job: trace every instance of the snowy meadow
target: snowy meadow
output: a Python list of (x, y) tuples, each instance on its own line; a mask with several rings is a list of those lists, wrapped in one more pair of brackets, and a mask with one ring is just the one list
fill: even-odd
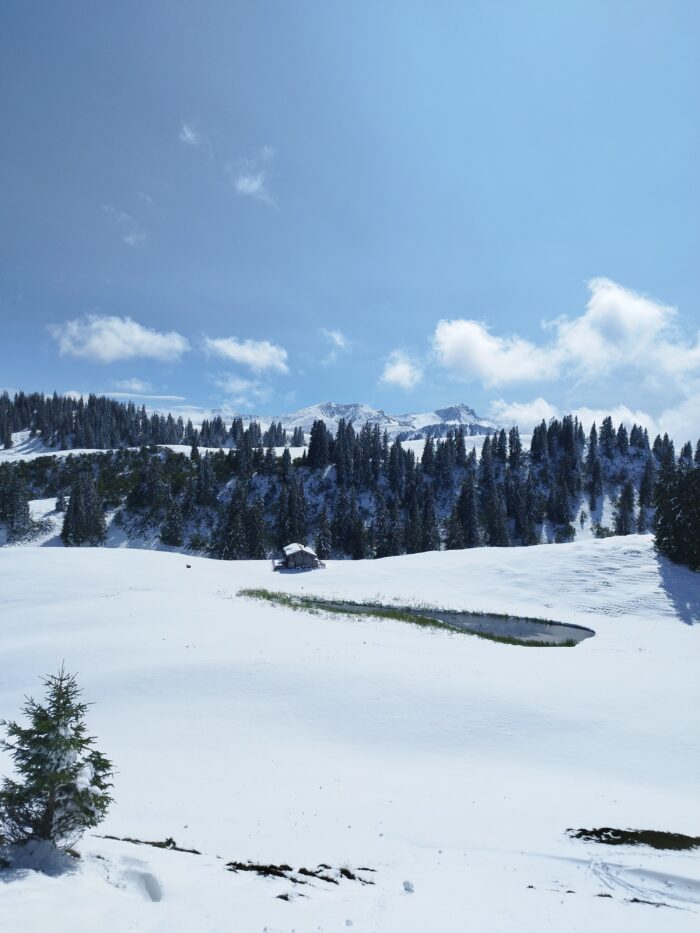
[[(332, 561), (324, 571), (274, 575), (266, 561), (225, 562), (127, 549), (12, 548), (0, 550), (0, 601), (3, 665), (0, 708), (6, 718), (17, 718), (24, 694), (40, 691), (39, 677), (61, 665), (77, 673), (90, 707), (87, 724), (115, 765), (114, 802), (104, 824), (85, 836), (69, 869), (49, 876), (20, 866), (3, 875), (0, 894), (3, 929), (31, 933), (44, 929), (49, 915), (56, 930), (302, 932), (354, 929), (390, 933), (431, 930), (695, 930), (700, 910), (698, 851), (659, 851), (645, 846), (613, 846), (569, 837), (567, 829), (606, 827), (698, 834), (699, 594), (696, 575), (657, 556), (650, 535), (556, 546), (438, 552), (369, 561)], [(296, 610), (239, 596), (249, 586), (323, 598), (524, 615), (587, 626), (597, 634), (572, 648), (523, 648), (397, 621)], [(169, 839), (198, 854), (109, 839), (105, 836), (153, 841)], [(290, 869), (268, 878), (240, 867), (247, 862)]]

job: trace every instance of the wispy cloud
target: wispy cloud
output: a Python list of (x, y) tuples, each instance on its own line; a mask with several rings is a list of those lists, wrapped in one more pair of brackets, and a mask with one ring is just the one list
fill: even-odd
[(380, 380), (384, 384), (395, 386), (408, 391), (416, 386), (423, 379), (423, 371), (419, 364), (415, 362), (402, 350), (394, 350), (387, 359)]
[(110, 392), (100, 393), (115, 398), (129, 398), (145, 400), (179, 401), (177, 402), (185, 401), (186, 397), (178, 395), (158, 394), (129, 393), (127, 392), (116, 392), (112, 391)]
[(137, 219), (128, 213), (117, 209), (111, 205), (107, 204), (103, 206), (103, 210), (113, 221), (120, 234), (122, 241), (131, 247), (136, 248), (142, 246), (148, 238), (148, 234)]
[(163, 333), (144, 326), (128, 317), (106, 316), (88, 314), (80, 318), (48, 326), (49, 333), (56, 340), (60, 355), (86, 359), (100, 363), (106, 363), (137, 358), (146, 358), (170, 362), (178, 361), (191, 346), (186, 338), (174, 331)]
[(120, 380), (116, 380), (112, 383), (116, 388), (127, 392), (131, 392), (135, 393), (140, 392), (150, 392), (153, 387), (151, 383), (134, 377), (134, 378)]
[(270, 146), (263, 146), (257, 153), (250, 157), (229, 162), (226, 166), (226, 172), (232, 180), (235, 190), (239, 195), (251, 197), (277, 208), (276, 202), (269, 189), (269, 176), (270, 166), (275, 155), (275, 150)]
[(235, 374), (227, 373), (214, 377), (214, 383), (226, 395), (225, 404), (241, 407), (250, 407), (263, 403), (269, 399), (272, 393), (270, 387), (256, 380), (245, 379)]
[(323, 327), (319, 329), (319, 334), (326, 340), (329, 345), (329, 351), (326, 356), (321, 362), (324, 365), (329, 365), (333, 363), (341, 353), (346, 353), (350, 351), (352, 344), (350, 340), (338, 329), (328, 329)]
[(244, 365), (257, 372), (266, 371), (273, 371), (285, 374), (290, 371), (287, 363), (288, 355), (286, 349), (267, 340), (259, 341), (249, 339), (241, 340), (234, 337), (216, 338), (204, 337), (202, 347), (205, 353), (240, 364)]
[(199, 149), (203, 146), (205, 139), (192, 123), (182, 121), (178, 138), (183, 144), (193, 148)]

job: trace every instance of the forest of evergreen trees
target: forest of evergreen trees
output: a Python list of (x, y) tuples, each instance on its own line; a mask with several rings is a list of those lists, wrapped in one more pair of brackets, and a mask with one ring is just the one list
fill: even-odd
[[(86, 399), (68, 396), (17, 393), (12, 399), (7, 392), (0, 394), (0, 447), (11, 448), (13, 432), (28, 430), (31, 437), (37, 437), (48, 446), (63, 450), (75, 448), (99, 450), (157, 444), (196, 444), (206, 447), (237, 447), (244, 431), (244, 424), (241, 418), (234, 418), (228, 429), (220, 416), (203, 421), (199, 429), (194, 428), (191, 421), (155, 413), (148, 414), (145, 408), (92, 394)], [(252, 445), (283, 446), (289, 441), (281, 423), (273, 423), (264, 433), (258, 423), (250, 424), (250, 438)], [(305, 442), (303, 431), (296, 429), (290, 439), (292, 446), (303, 446)]]
[[(684, 445), (678, 457), (668, 436), (650, 441), (644, 428), (615, 426), (609, 417), (586, 433), (573, 415), (540, 424), (533, 432), (529, 451), (523, 449), (517, 427), (484, 438), (480, 453), (466, 445), (463, 430), (450, 432), (444, 440), (427, 439), (420, 457), (369, 423), (358, 430), (343, 420), (333, 435), (322, 421), (315, 421), (302, 456), (292, 461), (289, 448), (275, 454), (287, 439), (281, 423), (267, 429), (235, 419), (228, 428), (219, 417), (203, 423), (199, 432), (167, 416), (150, 416), (133, 406), (92, 397), (87, 401), (20, 394), (12, 401), (2, 396), (5, 425), (11, 419), (12, 430), (33, 430), (47, 442), (71, 440), (81, 447), (99, 439), (114, 449), (105, 452), (0, 464), (0, 516), (10, 543), (31, 536), (34, 530), (27, 500), (57, 496), (57, 511), (65, 510), (62, 537), (65, 545), (98, 544), (106, 537), (105, 511), (116, 512), (114, 520), (129, 537), (152, 540), (155, 535), (166, 545), (227, 559), (264, 558), (289, 541), (314, 543), (320, 557), (378, 557), (444, 548), (525, 545), (573, 540), (576, 525), (589, 523), (599, 537), (655, 529), (658, 547), (673, 560), (700, 567), (700, 446)], [(188, 455), (157, 447), (152, 435), (173, 430), (192, 446)], [(605, 525), (602, 508), (606, 495), (615, 505)], [(118, 449), (117, 436), (138, 450)], [(149, 444), (130, 443), (146, 431)], [(304, 436), (295, 431), (294, 446), (303, 446)], [(201, 454), (198, 445), (222, 449)], [(41, 415), (32, 408), (32, 401), (40, 400)]]

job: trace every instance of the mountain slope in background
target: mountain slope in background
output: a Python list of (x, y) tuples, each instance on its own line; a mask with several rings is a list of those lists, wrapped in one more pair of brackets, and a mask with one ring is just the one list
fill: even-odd
[(449, 430), (463, 426), (467, 435), (485, 435), (493, 432), (497, 427), (494, 423), (479, 417), (474, 410), (463, 403), (429, 412), (394, 415), (361, 403), (335, 403), (330, 401), (310, 406), (274, 419), (281, 422), (288, 432), (301, 427), (307, 434), (315, 421), (322, 420), (334, 433), (341, 418), (352, 423), (357, 431), (366, 423), (379, 424), (381, 431), (386, 430), (390, 439), (421, 439), (429, 436), (444, 437)]

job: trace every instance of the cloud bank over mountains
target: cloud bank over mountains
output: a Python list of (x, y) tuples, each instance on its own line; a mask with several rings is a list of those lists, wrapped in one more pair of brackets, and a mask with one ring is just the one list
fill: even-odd
[[(524, 430), (572, 409), (556, 399), (575, 397), (575, 411), (586, 424), (611, 413), (620, 421), (640, 423), (650, 430), (690, 436), (700, 435), (700, 334), (688, 335), (677, 309), (602, 277), (588, 282), (589, 298), (582, 313), (541, 322), (542, 339), (538, 341), (515, 334), (496, 334), (485, 322), (472, 318), (440, 319), (428, 341), (428, 349), (422, 353), (403, 348), (391, 350), (384, 358), (374, 385), (395, 393), (410, 392), (420, 386), (454, 395), (454, 384), (475, 385), (488, 392), (520, 389), (515, 398), (493, 397), (484, 411), (495, 423), (518, 423)], [(314, 384), (318, 366), (331, 367), (343, 356), (372, 353), (368, 334), (363, 340), (351, 339), (338, 328), (322, 327), (315, 333), (326, 349), (307, 359), (311, 372), (294, 365), (287, 348), (272, 340), (237, 336), (187, 337), (174, 330), (160, 331), (124, 316), (91, 313), (48, 327), (61, 356), (107, 365), (138, 359), (170, 364), (181, 363), (187, 354), (236, 367), (239, 371), (205, 372), (208, 383), (220, 392), (220, 405), (259, 406), (289, 393), (277, 380), (292, 374), (305, 381), (310, 395), (321, 394)], [(152, 380), (114, 379), (115, 388), (146, 399), (152, 391)], [(661, 400), (655, 412), (644, 411), (629, 394), (630, 383)], [(607, 390), (610, 407), (589, 404), (594, 394)], [(532, 397), (522, 396), (526, 388), (539, 385), (545, 390)], [(620, 398), (622, 379), (626, 379), (628, 399)], [(361, 384), (356, 396), (365, 400)]]

